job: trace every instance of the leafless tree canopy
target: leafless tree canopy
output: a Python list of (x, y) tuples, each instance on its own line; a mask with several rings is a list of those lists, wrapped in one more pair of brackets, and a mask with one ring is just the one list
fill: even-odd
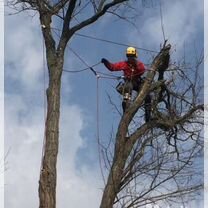
[[(108, 178), (104, 190), (100, 208), (123, 207), (142, 207), (146, 204), (161, 201), (171, 203), (177, 198), (184, 202), (184, 195), (195, 193), (202, 188), (201, 169), (199, 160), (202, 156), (203, 142), (202, 138), (203, 114), (203, 102), (200, 94), (202, 89), (200, 77), (200, 70), (203, 63), (203, 56), (199, 57), (194, 68), (188, 67), (183, 63), (175, 65), (169, 63), (171, 46), (164, 43), (163, 48), (154, 59), (140, 91), (129, 108), (121, 118), (116, 134), (112, 153), (108, 148), (104, 148), (106, 166), (108, 167)], [(32, 10), (39, 14), (42, 31), (46, 47), (46, 55), (49, 74), (49, 85), (47, 91), (47, 116), (45, 130), (46, 140), (39, 185), (40, 208), (56, 208), (56, 167), (59, 139), (60, 93), (65, 49), (71, 37), (79, 30), (95, 22), (101, 17), (108, 13), (117, 17), (128, 20), (126, 16), (128, 10), (136, 11), (134, 5), (136, 1), (120, 0), (91, 0), (87, 1), (75, 0), (7, 0), (8, 5), (18, 11)], [(152, 118), (148, 123), (143, 123), (143, 101), (147, 94), (152, 94)]]
[[(133, 11), (135, 9), (130, 6), (129, 0), (114, 0), (110, 1), (102, 0), (91, 0), (87, 1), (75, 0), (61, 0), (57, 1), (35, 0), (8, 0), (8, 5), (14, 9), (18, 12), (28, 10), (32, 10), (39, 13), (41, 23), (44, 29), (43, 34), (46, 35), (45, 33), (50, 31), (49, 37), (44, 39), (47, 40), (50, 36), (50, 41), (54, 43), (51, 46), (55, 47), (59, 53), (64, 50), (69, 40), (75, 32), (97, 21), (101, 17), (108, 13), (114, 15), (127, 21), (130, 16), (125, 16), (129, 10)], [(58, 41), (54, 42), (54, 33), (58, 33), (60, 37)], [(136, 15), (136, 10), (132, 16), (132, 17)], [(58, 22), (58, 27), (55, 22), (55, 21)], [(134, 0), (130, 1), (134, 3)], [(55, 30), (58, 29), (58, 31)]]
[[(173, 204), (180, 203), (182, 204), (193, 198), (194, 194), (199, 193), (203, 186), (203, 169), (202, 165), (203, 155), (203, 140), (202, 136), (203, 122), (203, 100), (202, 98), (203, 82), (201, 77), (203, 64), (203, 55), (198, 58), (195, 65), (191, 67), (184, 63), (176, 64), (167, 64), (167, 59), (169, 59), (169, 53), (170, 45), (164, 47), (161, 51), (155, 58), (141, 90), (130, 108), (121, 118), (116, 136), (115, 143), (111, 142), (115, 148), (112, 152), (110, 147), (103, 147), (103, 157), (110, 173), (104, 192), (102, 207), (119, 207), (143, 207), (147, 204), (161, 203), (162, 207)], [(144, 114), (142, 108), (144, 98), (147, 93), (151, 94), (153, 99), (152, 106), (152, 119), (149, 123), (144, 123), (143, 118)], [(161, 71), (164, 72), (163, 79), (161, 79)], [(114, 195), (112, 202), (110, 197)]]

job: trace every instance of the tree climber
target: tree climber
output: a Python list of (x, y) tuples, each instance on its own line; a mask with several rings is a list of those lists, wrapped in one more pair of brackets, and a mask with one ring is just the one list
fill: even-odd
[[(136, 49), (133, 47), (128, 47), (126, 50), (126, 55), (127, 59), (128, 60), (115, 63), (110, 63), (107, 59), (103, 58), (102, 57), (101, 63), (102, 63), (111, 71), (123, 71), (124, 73), (124, 83), (119, 83), (116, 88), (119, 93), (123, 95), (124, 99), (123, 104), (122, 102), (123, 111), (124, 113), (127, 107), (126, 103), (130, 103), (131, 96), (133, 90), (137, 92), (138, 93), (142, 83), (142, 80), (141, 75), (145, 72), (145, 68), (144, 64), (140, 61), (137, 60), (138, 55)], [(151, 108), (151, 99), (150, 95), (147, 95), (145, 99), (145, 120), (146, 122), (150, 120)]]

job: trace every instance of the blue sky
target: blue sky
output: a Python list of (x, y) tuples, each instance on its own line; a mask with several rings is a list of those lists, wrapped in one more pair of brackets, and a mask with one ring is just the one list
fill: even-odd
[(3, 2), (0, 1), (0, 42), (0, 116), (1, 114), (0, 119), (0, 207), (3, 207), (4, 203), (4, 162), (3, 163), (4, 159), (4, 123), (4, 36), (3, 27), (4, 23)]
[[(38, 185), (44, 124), (44, 88), (43, 77), (44, 70), (42, 40), (38, 16), (31, 18), (25, 12), (17, 15), (5, 17), (5, 145), (5, 151), (10, 150), (7, 160), (8, 164), (8, 169), (5, 174), (6, 179), (5, 192), (5, 206), (9, 208), (30, 207), (38, 207)], [(58, 163), (58, 176), (57, 199), (58, 207), (65, 207), (70, 204), (70, 207), (80, 208), (84, 206), (94, 208), (98, 207), (102, 191), (103, 184), (98, 163), (98, 151), (96, 137), (96, 78), (90, 70), (77, 74), (63, 73), (62, 82), (62, 98), (60, 132), (60, 141)], [(174, 0), (162, 1), (165, 35), (173, 47), (172, 61), (182, 56), (185, 43), (187, 55), (193, 57), (194, 41), (199, 49), (203, 49), (203, 25), (203, 0)], [(159, 4), (152, 8), (140, 8), (141, 13), (135, 22), (137, 29), (125, 22), (115, 20), (108, 16), (101, 19), (95, 24), (84, 29), (80, 33), (86, 34), (127, 44), (131, 43), (140, 47), (159, 51), (160, 44), (164, 43), (160, 23)], [(69, 45), (90, 65), (97, 63), (104, 57), (113, 62), (119, 61), (125, 58), (125, 47), (110, 44), (74, 36)], [(108, 140), (112, 127), (116, 129), (119, 117), (112, 108), (107, 97), (108, 92), (111, 96), (115, 103), (119, 104), (119, 97), (113, 88), (118, 82), (113, 80), (100, 80), (100, 135), (103, 142)], [(86, 67), (67, 48), (64, 68), (72, 70)], [(140, 49), (138, 58), (145, 63), (149, 63), (150, 55)], [(105, 66), (99, 65), (94, 69), (104, 72), (108, 72)], [(138, 7), (141, 5), (138, 0)]]

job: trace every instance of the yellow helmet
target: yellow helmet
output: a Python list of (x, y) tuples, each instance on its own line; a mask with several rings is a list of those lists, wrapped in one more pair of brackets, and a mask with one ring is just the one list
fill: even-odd
[(128, 47), (126, 50), (126, 56), (129, 57), (138, 57), (137, 51), (136, 48), (132, 47)]

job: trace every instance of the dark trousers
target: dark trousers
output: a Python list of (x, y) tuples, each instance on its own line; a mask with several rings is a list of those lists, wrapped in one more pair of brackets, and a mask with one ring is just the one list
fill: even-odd
[[(116, 89), (120, 94), (124, 96), (127, 92), (131, 98), (132, 92), (133, 90), (137, 92), (138, 93), (140, 89), (143, 82), (143, 80), (141, 79), (136, 79), (132, 80), (124, 79), (124, 83), (121, 83), (121, 82), (117, 85)], [(146, 104), (144, 105), (145, 111), (145, 121), (148, 122), (150, 120), (151, 116), (151, 96), (148, 94), (145, 98), (144, 103)]]
[(122, 96), (125, 93), (129, 93), (131, 95), (133, 90), (137, 92), (138, 92), (140, 87), (142, 83), (142, 81), (140, 79), (136, 80), (131, 80), (125, 79), (123, 84), (121, 81), (116, 87), (116, 89)]

